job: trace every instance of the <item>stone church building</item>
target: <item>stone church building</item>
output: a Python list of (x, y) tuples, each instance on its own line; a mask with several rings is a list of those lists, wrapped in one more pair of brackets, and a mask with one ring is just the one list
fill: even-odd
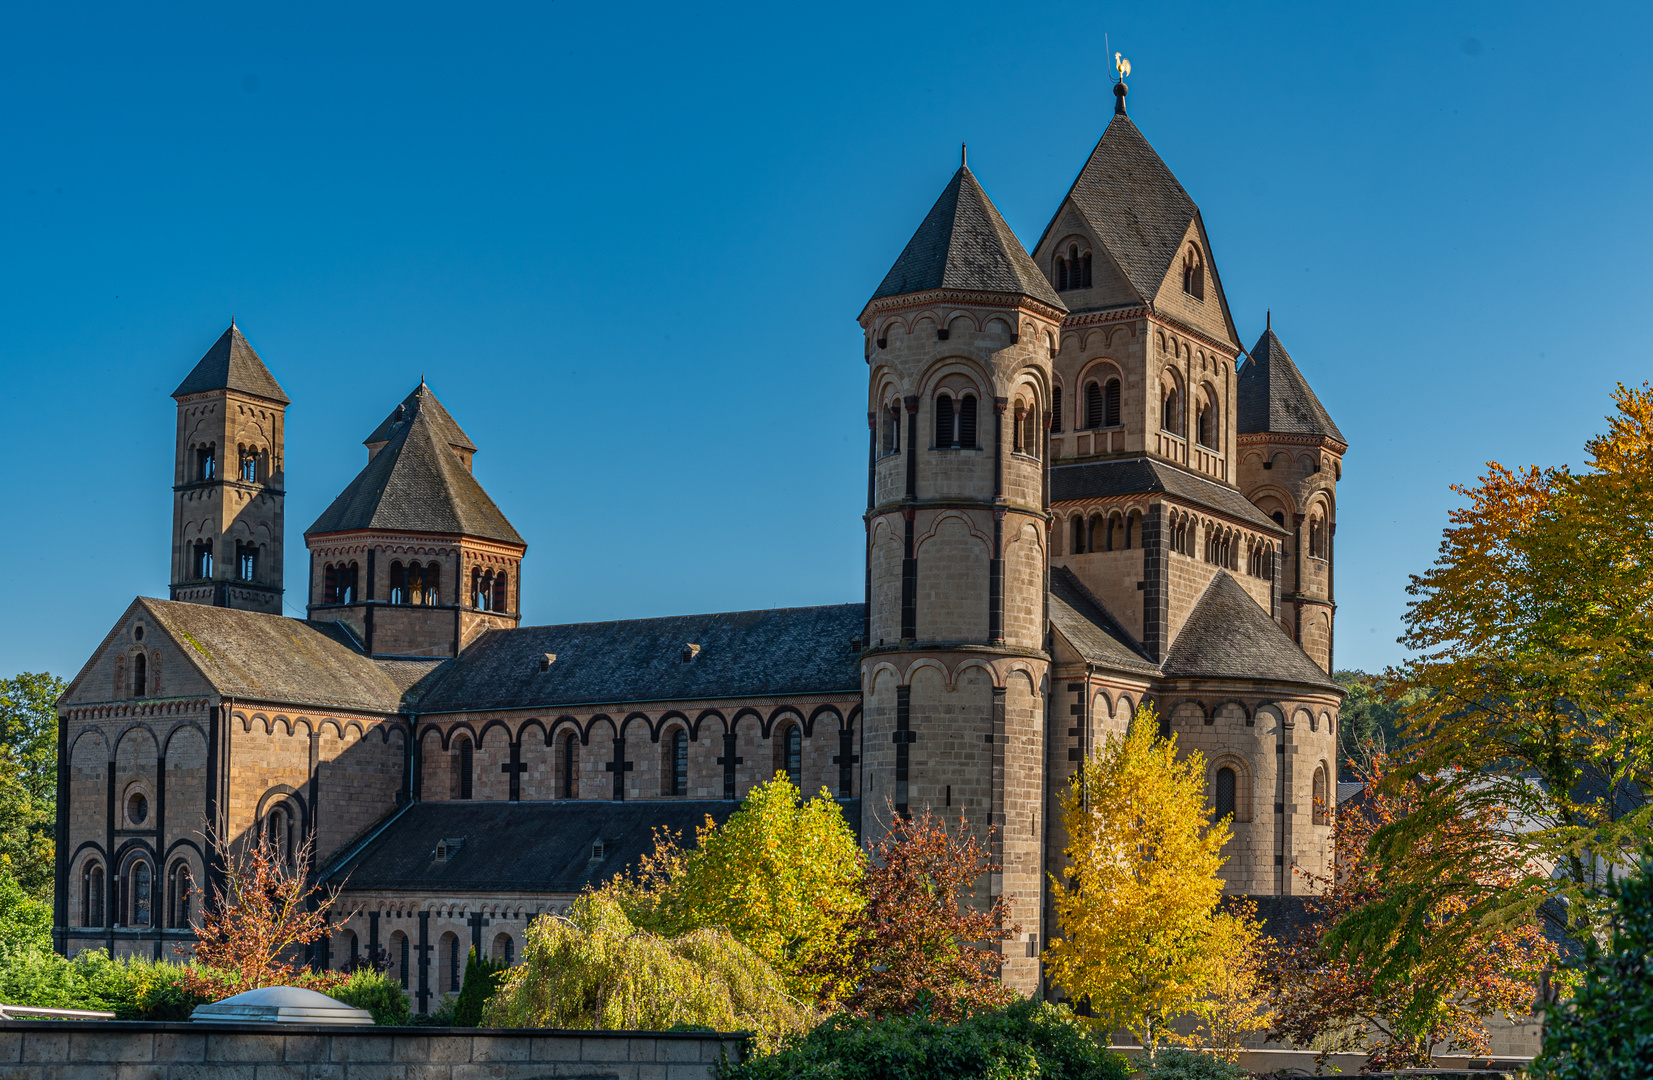
[[(290, 582), (283, 556), (285, 390), (234, 324), (178, 385), (170, 598), (135, 598), (60, 699), (56, 943), (165, 957), (190, 946), (189, 920), (216, 871), (205, 836), (268, 835), (290, 853), (313, 835), (312, 872), (344, 889), (312, 962), (331, 968), (382, 955), (424, 1012), (458, 989), (466, 948), (514, 958), (527, 923), (637, 859), (657, 825), (683, 830), (728, 815), (752, 786), (783, 772), (812, 794), (825, 788), (868, 840), (901, 811), (933, 810), (996, 826), (991, 894), (1009, 894), (1021, 934), (1006, 944), (1005, 981), (1028, 993), (1042, 989), (1041, 944), (1056, 931), (1045, 876), (1061, 866), (1055, 801), (1082, 757), (1152, 700), (1163, 729), (1206, 756), (1213, 809), (1235, 819), (1224, 874), (1232, 893), (1287, 896), (1328, 865), (1340, 688), (1333, 682), (1334, 537), (1344, 439), (1272, 329), (1243, 348), (1199, 209), (1125, 113), (1123, 85), (1114, 116), (1030, 255), (966, 167), (960, 166), (859, 316), (868, 372), (865, 596), (844, 605), (561, 625), (521, 625), (527, 544), (472, 472), (479, 447), (422, 381), (366, 438), (363, 470), (304, 533), (308, 559)], [(302, 587), (306, 618), (280, 614)]]

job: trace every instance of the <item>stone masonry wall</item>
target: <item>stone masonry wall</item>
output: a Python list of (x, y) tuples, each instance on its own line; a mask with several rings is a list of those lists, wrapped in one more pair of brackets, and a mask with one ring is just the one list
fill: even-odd
[(384, 1080), (548, 1080), (557, 1076), (585, 1080), (710, 1080), (720, 1059), (741, 1060), (742, 1045), (739, 1037), (709, 1033), (524, 1030), (339, 1028), (307, 1025), (195, 1025), (183, 1023), (0, 1021), (0, 1076), (10, 1080)]

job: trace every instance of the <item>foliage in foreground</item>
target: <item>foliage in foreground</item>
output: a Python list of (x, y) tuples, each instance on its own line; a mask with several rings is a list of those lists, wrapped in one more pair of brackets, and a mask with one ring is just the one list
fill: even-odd
[(343, 983), (322, 992), (348, 1005), (370, 1011), (376, 1025), (398, 1026), (408, 1024), (410, 1009), (408, 996), (397, 981), (367, 966), (350, 973)]
[(1368, 771), (1375, 756), (1397, 757), (1406, 741), (1403, 729), (1403, 718), (1415, 709), (1424, 696), (1423, 690), (1392, 687), (1386, 677), (1346, 668), (1334, 673), (1334, 679), (1348, 692), (1338, 717), (1338, 774), (1340, 778)]
[(1017, 993), (997, 981), (1004, 959), (997, 946), (1020, 931), (1018, 925), (1007, 925), (1010, 897), (1001, 894), (982, 911), (971, 905), (977, 883), (998, 870), (961, 816), (955, 831), (927, 812), (911, 817), (895, 816), (889, 831), (874, 844), (864, 882), (866, 905), (846, 925), (845, 947), (831, 952), (824, 995), (860, 1015), (924, 1015), (947, 1023), (979, 1008), (1008, 1005)]
[[(1607, 432), (1588, 441), (1586, 468), (1508, 468), (1492, 462), (1476, 486), (1455, 488), (1469, 503), (1452, 513), (1434, 566), (1411, 580), (1404, 643), (1414, 657), (1386, 676), (1393, 692), (1406, 688), (1425, 692), (1406, 716), (1407, 759), (1393, 777), (1418, 782), (1420, 796), (1409, 815), (1380, 832), (1373, 852), (1399, 887), (1385, 914), (1398, 928), (1444, 900), (1460, 901), (1472, 919), (1522, 923), (1534, 916), (1564, 918), (1573, 937), (1607, 933), (1598, 887), (1611, 866), (1632, 865), (1653, 830), (1653, 637), (1653, 404), (1653, 387), (1617, 387)], [(1456, 872), (1452, 852), (1431, 850), (1425, 841), (1453, 819), (1471, 819), (1488, 812), (1506, 813), (1521, 826), (1502, 847), (1480, 853), (1504, 861), (1506, 886), (1489, 888)], [(1374, 952), (1366, 960), (1380, 967), (1386, 958)]]
[(814, 1012), (788, 994), (783, 981), (761, 957), (723, 930), (703, 928), (669, 939), (635, 928), (613, 895), (598, 891), (578, 897), (566, 917), (542, 916), (528, 927), (520, 963), (507, 972), (500, 988), (483, 1008), (483, 1026), (589, 1029), (664, 1030), (680, 1024), (701, 1025), (721, 1031), (752, 1031), (760, 1048), (772, 1047), (781, 1036), (805, 1031), (815, 1020)]
[(1543, 1051), (1532, 1067), (1533, 1077), (1545, 1080), (1645, 1080), (1653, 1077), (1653, 853), (1644, 853), (1638, 871), (1625, 879), (1610, 881), (1605, 890), (1613, 912), (1611, 937), (1605, 947), (1588, 938), (1579, 967), (1581, 981), (1571, 1000), (1549, 1008), (1546, 1016)]
[(1068, 841), (1063, 879), (1051, 881), (1062, 936), (1051, 941), (1045, 954), (1051, 976), (1073, 1000), (1088, 998), (1095, 1017), (1111, 1028), (1124, 1028), (1137, 1037), (1151, 1062), (1171, 1020), (1208, 998), (1221, 972), (1241, 957), (1257, 930), (1222, 909), (1221, 848), (1231, 835), (1226, 821), (1211, 823), (1206, 803), (1203, 755), (1193, 751), (1179, 761), (1174, 739), (1160, 739), (1154, 709), (1143, 706), (1123, 739), (1111, 734), (1084, 764), (1062, 796), (1061, 819)]
[[(1433, 1055), (1444, 1052), (1483, 1055), (1490, 1051), (1485, 1018), (1495, 1012), (1521, 1016), (1531, 1008), (1537, 974), (1555, 961), (1556, 952), (1533, 918), (1516, 924), (1475, 920), (1461, 892), (1440, 896), (1413, 922), (1397, 929), (1372, 916), (1406, 886), (1387, 879), (1367, 850), (1373, 834), (1405, 817), (1415, 805), (1415, 784), (1390, 782), (1376, 770), (1358, 803), (1338, 813), (1334, 821), (1335, 878), (1305, 874), (1316, 894), (1304, 901), (1314, 929), (1296, 940), (1282, 943), (1265, 966), (1275, 992), (1278, 1012), (1272, 1038), (1320, 1046), (1323, 1054), (1367, 1051), (1371, 1068), (1429, 1067)], [(1461, 879), (1490, 889), (1510, 887), (1502, 859), (1480, 857), (1482, 849), (1500, 843), (1509, 830), (1503, 817), (1484, 810), (1477, 817), (1453, 819), (1418, 841), (1429, 849), (1419, 854), (1450, 864)], [(1376, 953), (1386, 956), (1382, 967), (1366, 959)]]
[(55, 835), (57, 735), (56, 701), (67, 687), (62, 680), (46, 673), (23, 673), (0, 681), (0, 867), (7, 867), (29, 895), (45, 901), (52, 893), (55, 869)]
[(694, 848), (683, 850), (674, 836), (657, 829), (655, 852), (645, 856), (637, 878), (618, 878), (608, 887), (633, 923), (663, 937), (676, 938), (701, 929), (722, 928), (780, 973), (792, 995), (815, 1001), (825, 980), (819, 972), (842, 947), (845, 923), (864, 903), (859, 887), (865, 858), (839, 807), (825, 790), (807, 803), (783, 773), (752, 790), (736, 812), (719, 828), (709, 816), (697, 832)]
[(1109, 1052), (1066, 1007), (1025, 998), (1004, 1009), (979, 1012), (948, 1026), (918, 1017), (859, 1018), (839, 1013), (803, 1036), (788, 1039), (778, 1052), (722, 1069), (720, 1080), (974, 1080), (979, 1077), (1054, 1080), (1128, 1080), (1131, 1068), (1122, 1056)]
[(506, 966), (487, 957), (480, 956), (474, 947), (469, 950), (461, 990), (455, 1004), (453, 1026), (475, 1027), (480, 1024), (485, 1004), (497, 990), (502, 981)]
[(1142, 1075), (1141, 1080), (1241, 1080), (1252, 1075), (1235, 1064), (1207, 1054), (1177, 1047), (1169, 1047), (1156, 1055), (1154, 1062)]

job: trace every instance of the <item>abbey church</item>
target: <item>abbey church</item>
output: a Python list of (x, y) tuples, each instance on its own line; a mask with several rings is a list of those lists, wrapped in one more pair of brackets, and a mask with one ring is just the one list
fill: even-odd
[[(1004, 980), (1025, 993), (1049, 992), (1039, 957), (1056, 927), (1046, 879), (1062, 865), (1056, 799), (1084, 756), (1152, 701), (1162, 730), (1205, 756), (1212, 810), (1235, 821), (1223, 872), (1230, 893), (1289, 897), (1330, 861), (1340, 689), (1333, 680), (1336, 493), (1346, 442), (1272, 328), (1243, 347), (1199, 209), (1130, 119), (1120, 83), (1115, 114), (1030, 254), (962, 164), (859, 315), (868, 377), (864, 595), (845, 605), (525, 626), (520, 601), (528, 544), (473, 474), (481, 447), (421, 381), (366, 438), (362, 470), (304, 533), (308, 556), (290, 578), (283, 548), (287, 392), (234, 324), (178, 384), (170, 598), (135, 598), (60, 699), (55, 937), (59, 948), (167, 957), (191, 947), (190, 921), (219, 871), (206, 837), (266, 836), (342, 892), (310, 962), (330, 969), (381, 958), (424, 1013), (458, 990), (467, 948), (514, 960), (528, 923), (637, 860), (660, 825), (681, 831), (728, 816), (752, 787), (782, 772), (811, 795), (825, 788), (868, 842), (904, 811), (966, 815), (1002, 866), (985, 891), (1008, 897), (1021, 934), (1005, 944)], [(305, 618), (281, 614), (302, 590)]]

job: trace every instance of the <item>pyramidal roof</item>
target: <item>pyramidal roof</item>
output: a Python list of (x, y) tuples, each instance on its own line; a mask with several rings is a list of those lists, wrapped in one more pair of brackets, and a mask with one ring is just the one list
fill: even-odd
[(452, 448), (454, 432), (463, 435), (432, 395), (386, 431), (385, 445), (307, 531), (307, 535), (371, 529), (457, 534), (518, 544), (525, 543)]
[(1348, 443), (1270, 327), (1262, 335), (1239, 371), (1237, 390), (1237, 420), (1239, 434), (1269, 432), (1326, 436), (1342, 443)]
[(421, 383), (409, 394), (363, 442), (369, 446), (389, 442), (396, 424), (419, 412), (428, 412), (438, 428), (446, 431), (448, 444), (472, 453), (478, 449), (431, 391), (422, 378)]
[(175, 398), (212, 390), (231, 389), (289, 405), (289, 400), (273, 376), (233, 322), (200, 360), (171, 396)]
[(1339, 685), (1303, 651), (1226, 570), (1218, 570), (1171, 646), (1161, 670), (1169, 677), (1257, 679), (1333, 688)]
[(871, 298), (881, 298), (942, 288), (1025, 294), (1064, 311), (1065, 306), (1001, 216), (969, 168), (962, 164)]

